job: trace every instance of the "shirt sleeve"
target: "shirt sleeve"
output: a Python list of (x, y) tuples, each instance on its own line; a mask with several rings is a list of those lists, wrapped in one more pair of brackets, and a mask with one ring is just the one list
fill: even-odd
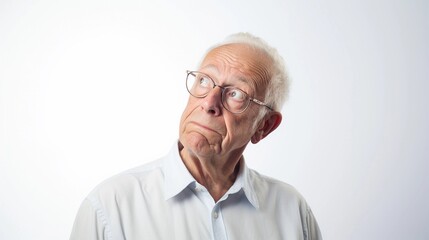
[(305, 233), (305, 239), (308, 240), (322, 240), (322, 238), (320, 230), (317, 222), (310, 208), (307, 208), (306, 220)]
[(106, 240), (110, 239), (106, 236), (106, 225), (100, 210), (97, 211), (88, 199), (85, 199), (81, 205), (77, 214), (73, 227), (70, 238), (70, 240)]

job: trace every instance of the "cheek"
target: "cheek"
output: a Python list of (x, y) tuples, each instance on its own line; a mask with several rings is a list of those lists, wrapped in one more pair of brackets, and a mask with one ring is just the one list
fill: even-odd
[(199, 106), (195, 100), (189, 99), (187, 104), (184, 109), (181, 116), (180, 123), (183, 128), (183, 123), (186, 122), (187, 119), (198, 106)]
[(229, 119), (225, 121), (228, 132), (230, 136), (246, 136), (253, 133), (253, 122), (251, 118), (237, 118), (235, 119)]
[(241, 131), (241, 135), (252, 135), (255, 131), (257, 126), (256, 121), (258, 121), (258, 114), (259, 112), (252, 108), (247, 109), (248, 112), (243, 113), (246, 114), (240, 118), (236, 119), (234, 124), (236, 127), (235, 126), (236, 131)]
[(187, 103), (185, 107), (182, 115), (186, 115), (186, 113), (188, 113), (192, 111), (198, 106), (195, 99), (193, 99), (189, 98)]

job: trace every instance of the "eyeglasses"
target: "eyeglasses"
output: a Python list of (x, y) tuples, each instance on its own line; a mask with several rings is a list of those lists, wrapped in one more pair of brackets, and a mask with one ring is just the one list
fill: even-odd
[(222, 90), (221, 94), (222, 104), (224, 108), (232, 113), (238, 114), (244, 112), (248, 107), (251, 101), (259, 105), (264, 106), (271, 110), (273, 109), (265, 103), (259, 100), (252, 98), (246, 93), (240, 89), (233, 87), (223, 87), (215, 84), (212, 78), (205, 74), (201, 72), (195, 71), (187, 71), (186, 86), (189, 93), (193, 96), (197, 98), (203, 98), (207, 96), (209, 92), (217, 86)]

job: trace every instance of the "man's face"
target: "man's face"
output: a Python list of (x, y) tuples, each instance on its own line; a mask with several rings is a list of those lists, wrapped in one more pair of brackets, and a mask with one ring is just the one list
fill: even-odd
[[(206, 157), (223, 156), (227, 157), (233, 154), (240, 155), (256, 130), (254, 123), (262, 106), (251, 103), (245, 112), (238, 114), (234, 114), (223, 108), (221, 101), (222, 88), (216, 87), (209, 92), (206, 97), (202, 98), (189, 97), (188, 103), (181, 117), (179, 137), (180, 141), (183, 145), (191, 154), (202, 157)], [(266, 55), (259, 50), (252, 49), (248, 45), (240, 44), (228, 44), (214, 49), (207, 54), (198, 71), (205, 73), (213, 79), (218, 86), (231, 86), (239, 88), (248, 94), (252, 97), (263, 100), (266, 86), (270, 78), (269, 71), (270, 62)]]

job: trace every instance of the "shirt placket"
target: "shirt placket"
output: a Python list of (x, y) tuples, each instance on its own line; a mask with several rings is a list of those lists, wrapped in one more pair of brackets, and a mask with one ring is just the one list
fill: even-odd
[(225, 227), (222, 215), (221, 206), (222, 201), (215, 203), (213, 199), (207, 190), (202, 186), (198, 184), (196, 184), (196, 186), (194, 190), (194, 192), (199, 199), (203, 202), (207, 209), (210, 217), (210, 220), (212, 228), (212, 239), (215, 240), (227, 240), (226, 231), (225, 232)]

